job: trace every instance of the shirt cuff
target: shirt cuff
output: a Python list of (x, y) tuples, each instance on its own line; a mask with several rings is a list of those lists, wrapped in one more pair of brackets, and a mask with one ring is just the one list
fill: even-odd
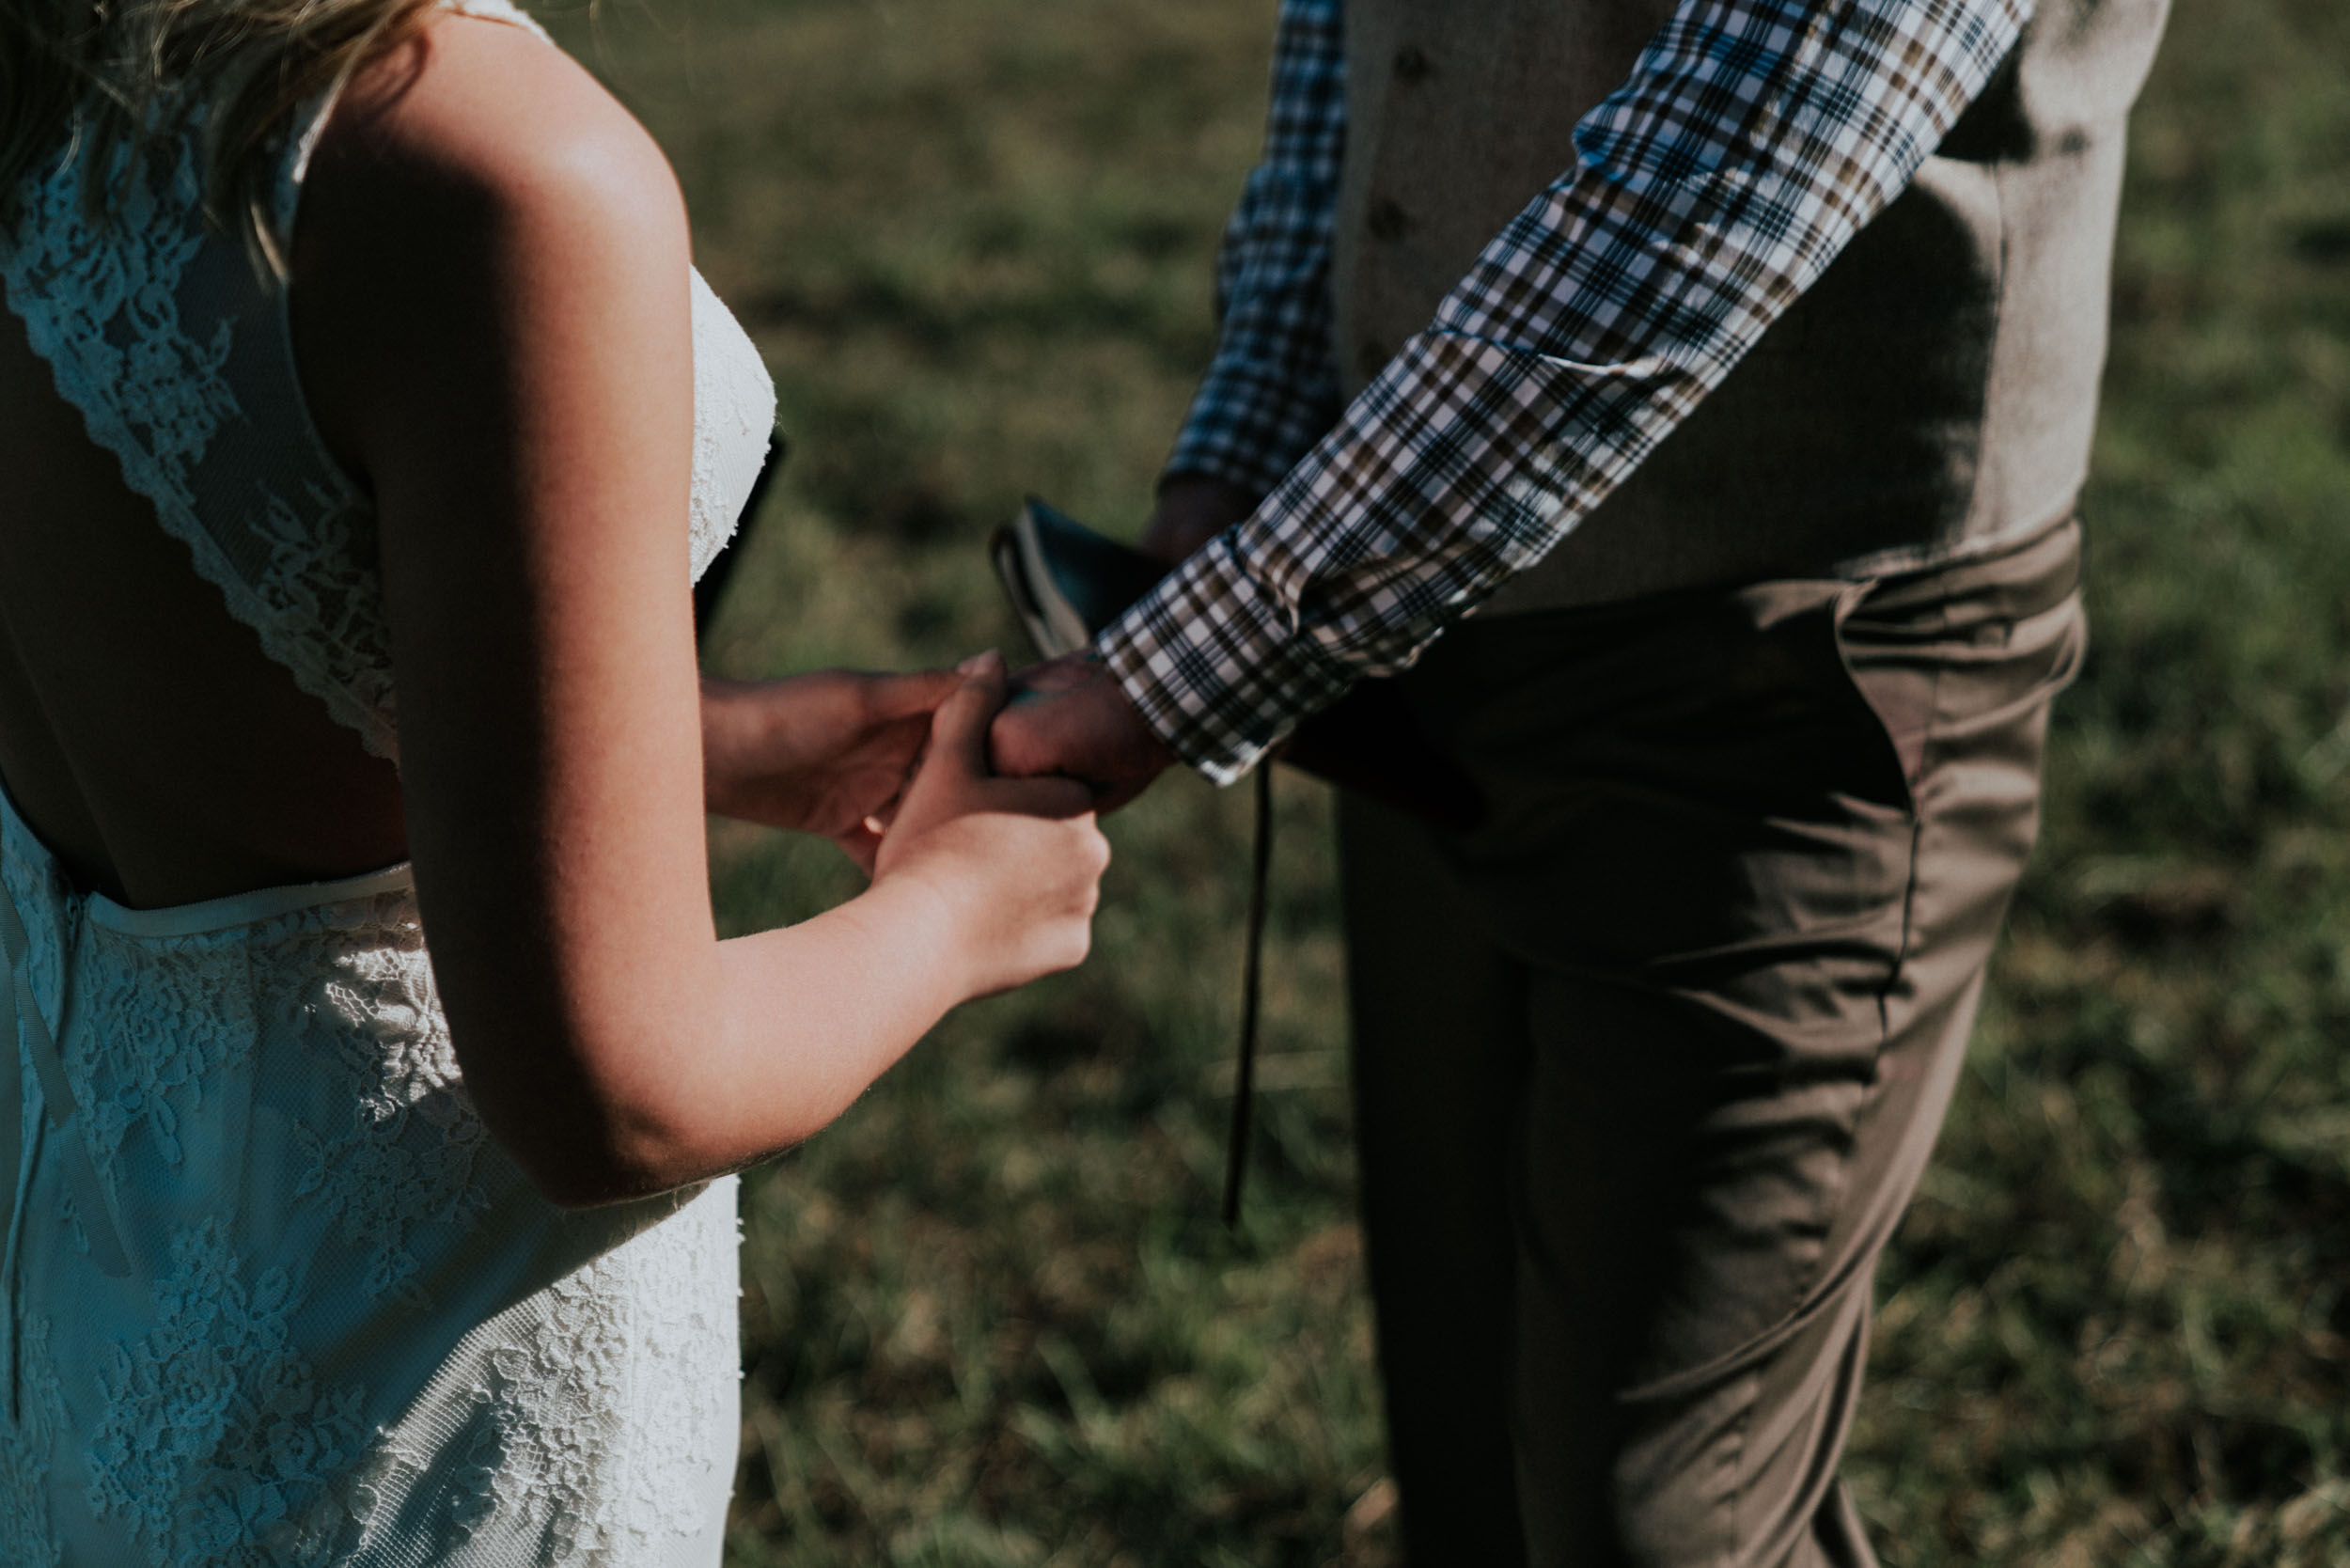
[(1243, 776), (1306, 715), (1338, 699), (1358, 672), (1330, 660), (1293, 628), (1288, 615), (1240, 565), (1227, 533), (1196, 553), (1096, 639), (1096, 648), (1146, 724), (1183, 760), (1219, 786)]

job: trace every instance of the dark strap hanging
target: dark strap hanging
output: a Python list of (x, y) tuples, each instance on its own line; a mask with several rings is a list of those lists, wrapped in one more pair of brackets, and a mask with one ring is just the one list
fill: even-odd
[(1268, 760), (1260, 763), (1254, 773), (1255, 827), (1246, 946), (1238, 1061), (1223, 1200), (1223, 1220), (1228, 1229), (1237, 1227), (1251, 1130), (1254, 1068), (1259, 1029), (1263, 941), (1273, 838), (1272, 765)]

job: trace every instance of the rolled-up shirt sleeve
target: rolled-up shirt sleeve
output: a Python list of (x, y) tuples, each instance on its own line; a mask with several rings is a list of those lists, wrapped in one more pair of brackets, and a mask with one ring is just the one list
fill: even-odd
[(1096, 643), (1145, 720), (1188, 762), (1218, 782), (1239, 776), (1304, 715), (1334, 699), (1356, 678), (1403, 669), (1441, 630), (1556, 544), (1694, 408), (1863, 227), (1897, 196), (2020, 39), (2030, 0), (1684, 0), (1621, 86), (1576, 127), (1577, 165), (1518, 213), (1404, 347), (1245, 522), (1198, 551)]

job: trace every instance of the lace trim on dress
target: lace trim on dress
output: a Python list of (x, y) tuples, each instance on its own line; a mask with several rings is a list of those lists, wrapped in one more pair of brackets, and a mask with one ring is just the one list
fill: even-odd
[[(222, 592), (230, 615), (256, 632), (266, 653), (377, 755), (398, 760), (396, 705), (372, 506), (327, 450), (310, 416), (293, 353), (287, 290), (204, 218), (201, 183), (202, 113), (177, 134), (121, 145), (107, 174), (123, 196), (111, 223), (94, 224), (83, 202), (80, 163), (67, 156), (22, 186), (12, 226), (0, 234), (0, 281), (63, 399), (80, 411), (91, 439), (118, 459), (127, 486), (155, 506), (161, 526), (189, 548), (196, 573)], [(731, 535), (762, 462), (775, 407), (774, 387), (756, 351), (697, 272), (691, 278), (697, 416), (689, 512), (691, 573), (697, 578)], [(334, 103), (331, 92), (300, 108), (288, 129), (269, 205), (279, 252), (289, 253), (307, 164)], [(546, 34), (506, 0), (447, 0), (449, 8)]]
[[(21, 188), (14, 224), (0, 239), (0, 276), (35, 353), (49, 363), (58, 395), (81, 413), (92, 441), (118, 458), (126, 485), (154, 505), (162, 527), (190, 549), (196, 573), (222, 592), (232, 616), (257, 632), (266, 652), (379, 756), (396, 757), (389, 643), (375, 571), (373, 517), (364, 498), (320, 445), (294, 379), (279, 298), (238, 247), (209, 228), (202, 208), (200, 113), (182, 135), (138, 157), (135, 143), (118, 148), (110, 173), (123, 196), (111, 223), (95, 226), (83, 203), (79, 162), (68, 157)], [(278, 436), (290, 417), (306, 435), (291, 446)]]
[[(690, 577), (697, 582), (732, 538), (765, 460), (776, 414), (776, 392), (763, 362), (734, 317), (697, 270), (689, 270), (695, 416), (689, 508)], [(332, 102), (323, 99), (296, 117), (301, 129), (275, 194), (274, 212), (282, 246), (290, 250), (302, 183)], [(523, 28), (552, 47), (557, 47), (538, 22), (508, 0), (442, 0), (442, 9)]]
[(696, 409), (691, 492), (691, 576), (697, 582), (732, 537), (763, 464), (776, 414), (776, 391), (761, 359), (727, 307), (697, 271), (690, 273)]

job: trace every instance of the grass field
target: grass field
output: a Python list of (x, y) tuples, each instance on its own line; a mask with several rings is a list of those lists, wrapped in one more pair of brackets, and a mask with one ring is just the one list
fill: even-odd
[[(2092, 494), (2092, 664), (2057, 715), (2045, 833), (1940, 1155), (1884, 1268), (1872, 1387), (1847, 1468), (1889, 1564), (2244, 1565), (2350, 1563), (2350, 10), (2334, 0), (2182, 0), (2138, 120), (2117, 282), (2115, 358)], [(745, 1421), (732, 1564), (1364, 1566), (1394, 1560), (1352, 1191), (1325, 799), (1284, 778), (1261, 1133), (1246, 1227), (1228, 1237), (1214, 1217), (1236, 995), (1246, 800), (1173, 777), (1121, 818), (1094, 959), (1079, 973), (960, 1013), (833, 1129), (745, 1185)], [(611, 0), (556, 22), (669, 148), (694, 210), (700, 264), (770, 358), (795, 456), (760, 518), (711, 650), (727, 672), (937, 662), (1017, 638), (981, 566), (980, 541), (1026, 489), (1130, 529), (1210, 342), (1208, 272), (1216, 228), (1258, 141), (1270, 0)], [(730, 930), (800, 917), (854, 886), (829, 847), (721, 827), (714, 896)]]

